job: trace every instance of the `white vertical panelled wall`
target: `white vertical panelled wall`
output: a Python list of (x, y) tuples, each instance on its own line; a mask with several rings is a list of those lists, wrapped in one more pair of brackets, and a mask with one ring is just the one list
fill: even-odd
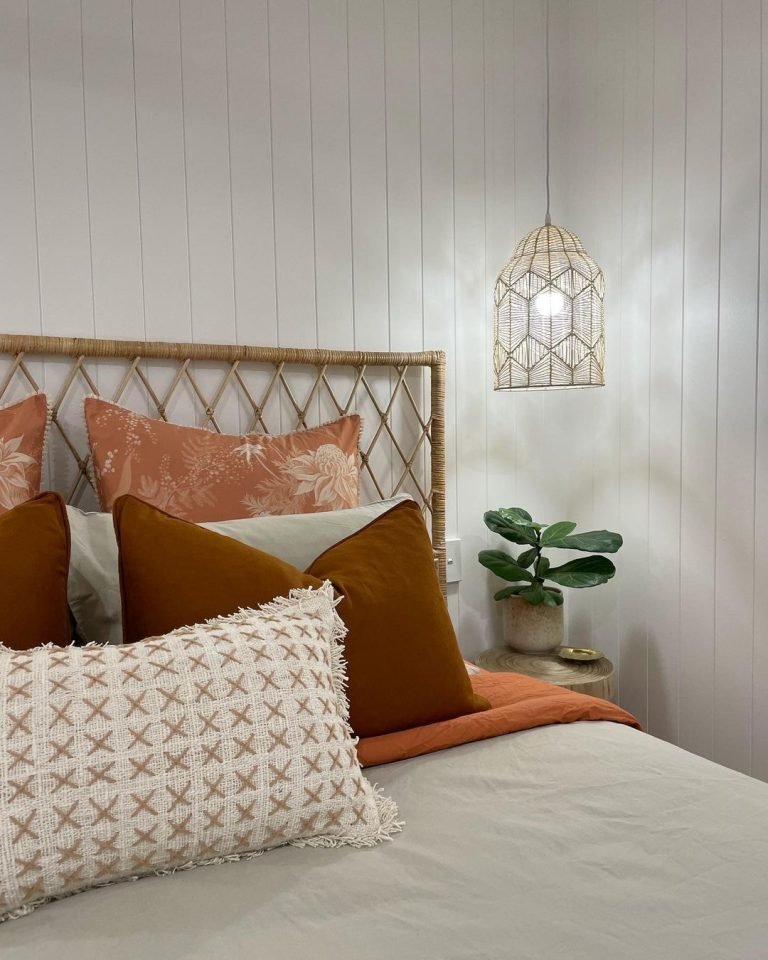
[(449, 600), (464, 651), (470, 655), (496, 641), (499, 623), (489, 578), (473, 558), (488, 542), (481, 515), (487, 506), (522, 505), (542, 518), (620, 530), (626, 538), (613, 584), (567, 596), (570, 640), (603, 648), (618, 664), (620, 700), (653, 734), (768, 780), (768, 197), (768, 0), (552, 0), (552, 183), (554, 220), (578, 232), (607, 275), (607, 387), (593, 391), (493, 394), (490, 376), (490, 313), (493, 279), (521, 236), (544, 219), (545, 3), (535, 0), (0, 0), (0, 326), (2, 331), (372, 349), (444, 348), (450, 361), (448, 534), (462, 538), (464, 580)]

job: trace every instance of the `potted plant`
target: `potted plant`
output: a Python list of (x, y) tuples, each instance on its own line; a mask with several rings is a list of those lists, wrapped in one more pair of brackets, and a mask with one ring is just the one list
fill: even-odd
[[(482, 550), (478, 556), (480, 563), (502, 579), (512, 583), (495, 593), (494, 598), (504, 603), (504, 637), (509, 646), (518, 651), (529, 653), (550, 653), (563, 643), (563, 595), (561, 587), (586, 588), (605, 583), (615, 575), (615, 567), (612, 561), (597, 552), (616, 553), (623, 543), (621, 535), (605, 530), (575, 533), (576, 524), (569, 521), (544, 524), (534, 522), (530, 514), (520, 508), (505, 508), (484, 513), (484, 521), (488, 528), (508, 541), (526, 548), (516, 557), (503, 550)], [(543, 552), (544, 548), (582, 551), (591, 554), (553, 567)]]

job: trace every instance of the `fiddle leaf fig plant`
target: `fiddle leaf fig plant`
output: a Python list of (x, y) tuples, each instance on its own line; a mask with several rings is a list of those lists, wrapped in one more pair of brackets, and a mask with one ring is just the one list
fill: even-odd
[[(576, 524), (568, 520), (549, 524), (535, 523), (530, 514), (521, 508), (514, 507), (485, 512), (484, 522), (490, 530), (510, 542), (525, 548), (516, 557), (503, 550), (482, 550), (478, 556), (479, 562), (499, 577), (511, 583), (494, 594), (496, 600), (517, 596), (533, 605), (559, 606), (563, 603), (562, 587), (586, 588), (605, 583), (615, 575), (615, 565), (600, 553), (616, 553), (624, 543), (620, 534), (605, 530), (575, 533)], [(592, 555), (571, 560), (557, 566), (552, 566), (548, 557), (542, 553), (545, 548), (581, 551)]]

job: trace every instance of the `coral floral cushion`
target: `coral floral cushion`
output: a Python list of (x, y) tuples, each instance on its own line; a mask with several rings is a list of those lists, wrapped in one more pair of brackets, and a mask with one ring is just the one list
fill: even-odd
[(15, 404), (0, 409), (0, 515), (40, 493), (43, 455), (49, 418), (49, 410), (46, 395), (35, 394)]
[(370, 846), (399, 830), (395, 803), (379, 795), (362, 775), (348, 722), (341, 643), (345, 630), (335, 611), (332, 587), (325, 585), (317, 591), (300, 590), (257, 611), (251, 610), (127, 646), (45, 649), (20, 654), (0, 648), (0, 920), (20, 916), (43, 901), (111, 881), (256, 852), (282, 844)]
[(175, 516), (195, 522), (222, 521), (269, 514), (308, 513), (342, 509), (358, 505), (359, 493), (358, 448), (361, 418), (353, 414), (323, 426), (279, 436), (262, 435), (230, 436), (195, 427), (181, 426), (143, 416), (111, 402), (89, 396), (84, 407), (96, 483), (102, 508), (109, 511), (117, 497), (129, 493)]

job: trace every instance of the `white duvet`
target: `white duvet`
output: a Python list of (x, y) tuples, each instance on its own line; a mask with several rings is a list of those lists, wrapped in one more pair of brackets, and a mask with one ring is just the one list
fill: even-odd
[(369, 850), (281, 848), (255, 860), (210, 867), (103, 888), (43, 907), (31, 916), (0, 926), (1, 960), (203, 960), (464, 960), (484, 958), (555, 960), (768, 960), (768, 786), (693, 756), (629, 728), (604, 721), (538, 728), (367, 771), (397, 800), (407, 827), (394, 841)]

